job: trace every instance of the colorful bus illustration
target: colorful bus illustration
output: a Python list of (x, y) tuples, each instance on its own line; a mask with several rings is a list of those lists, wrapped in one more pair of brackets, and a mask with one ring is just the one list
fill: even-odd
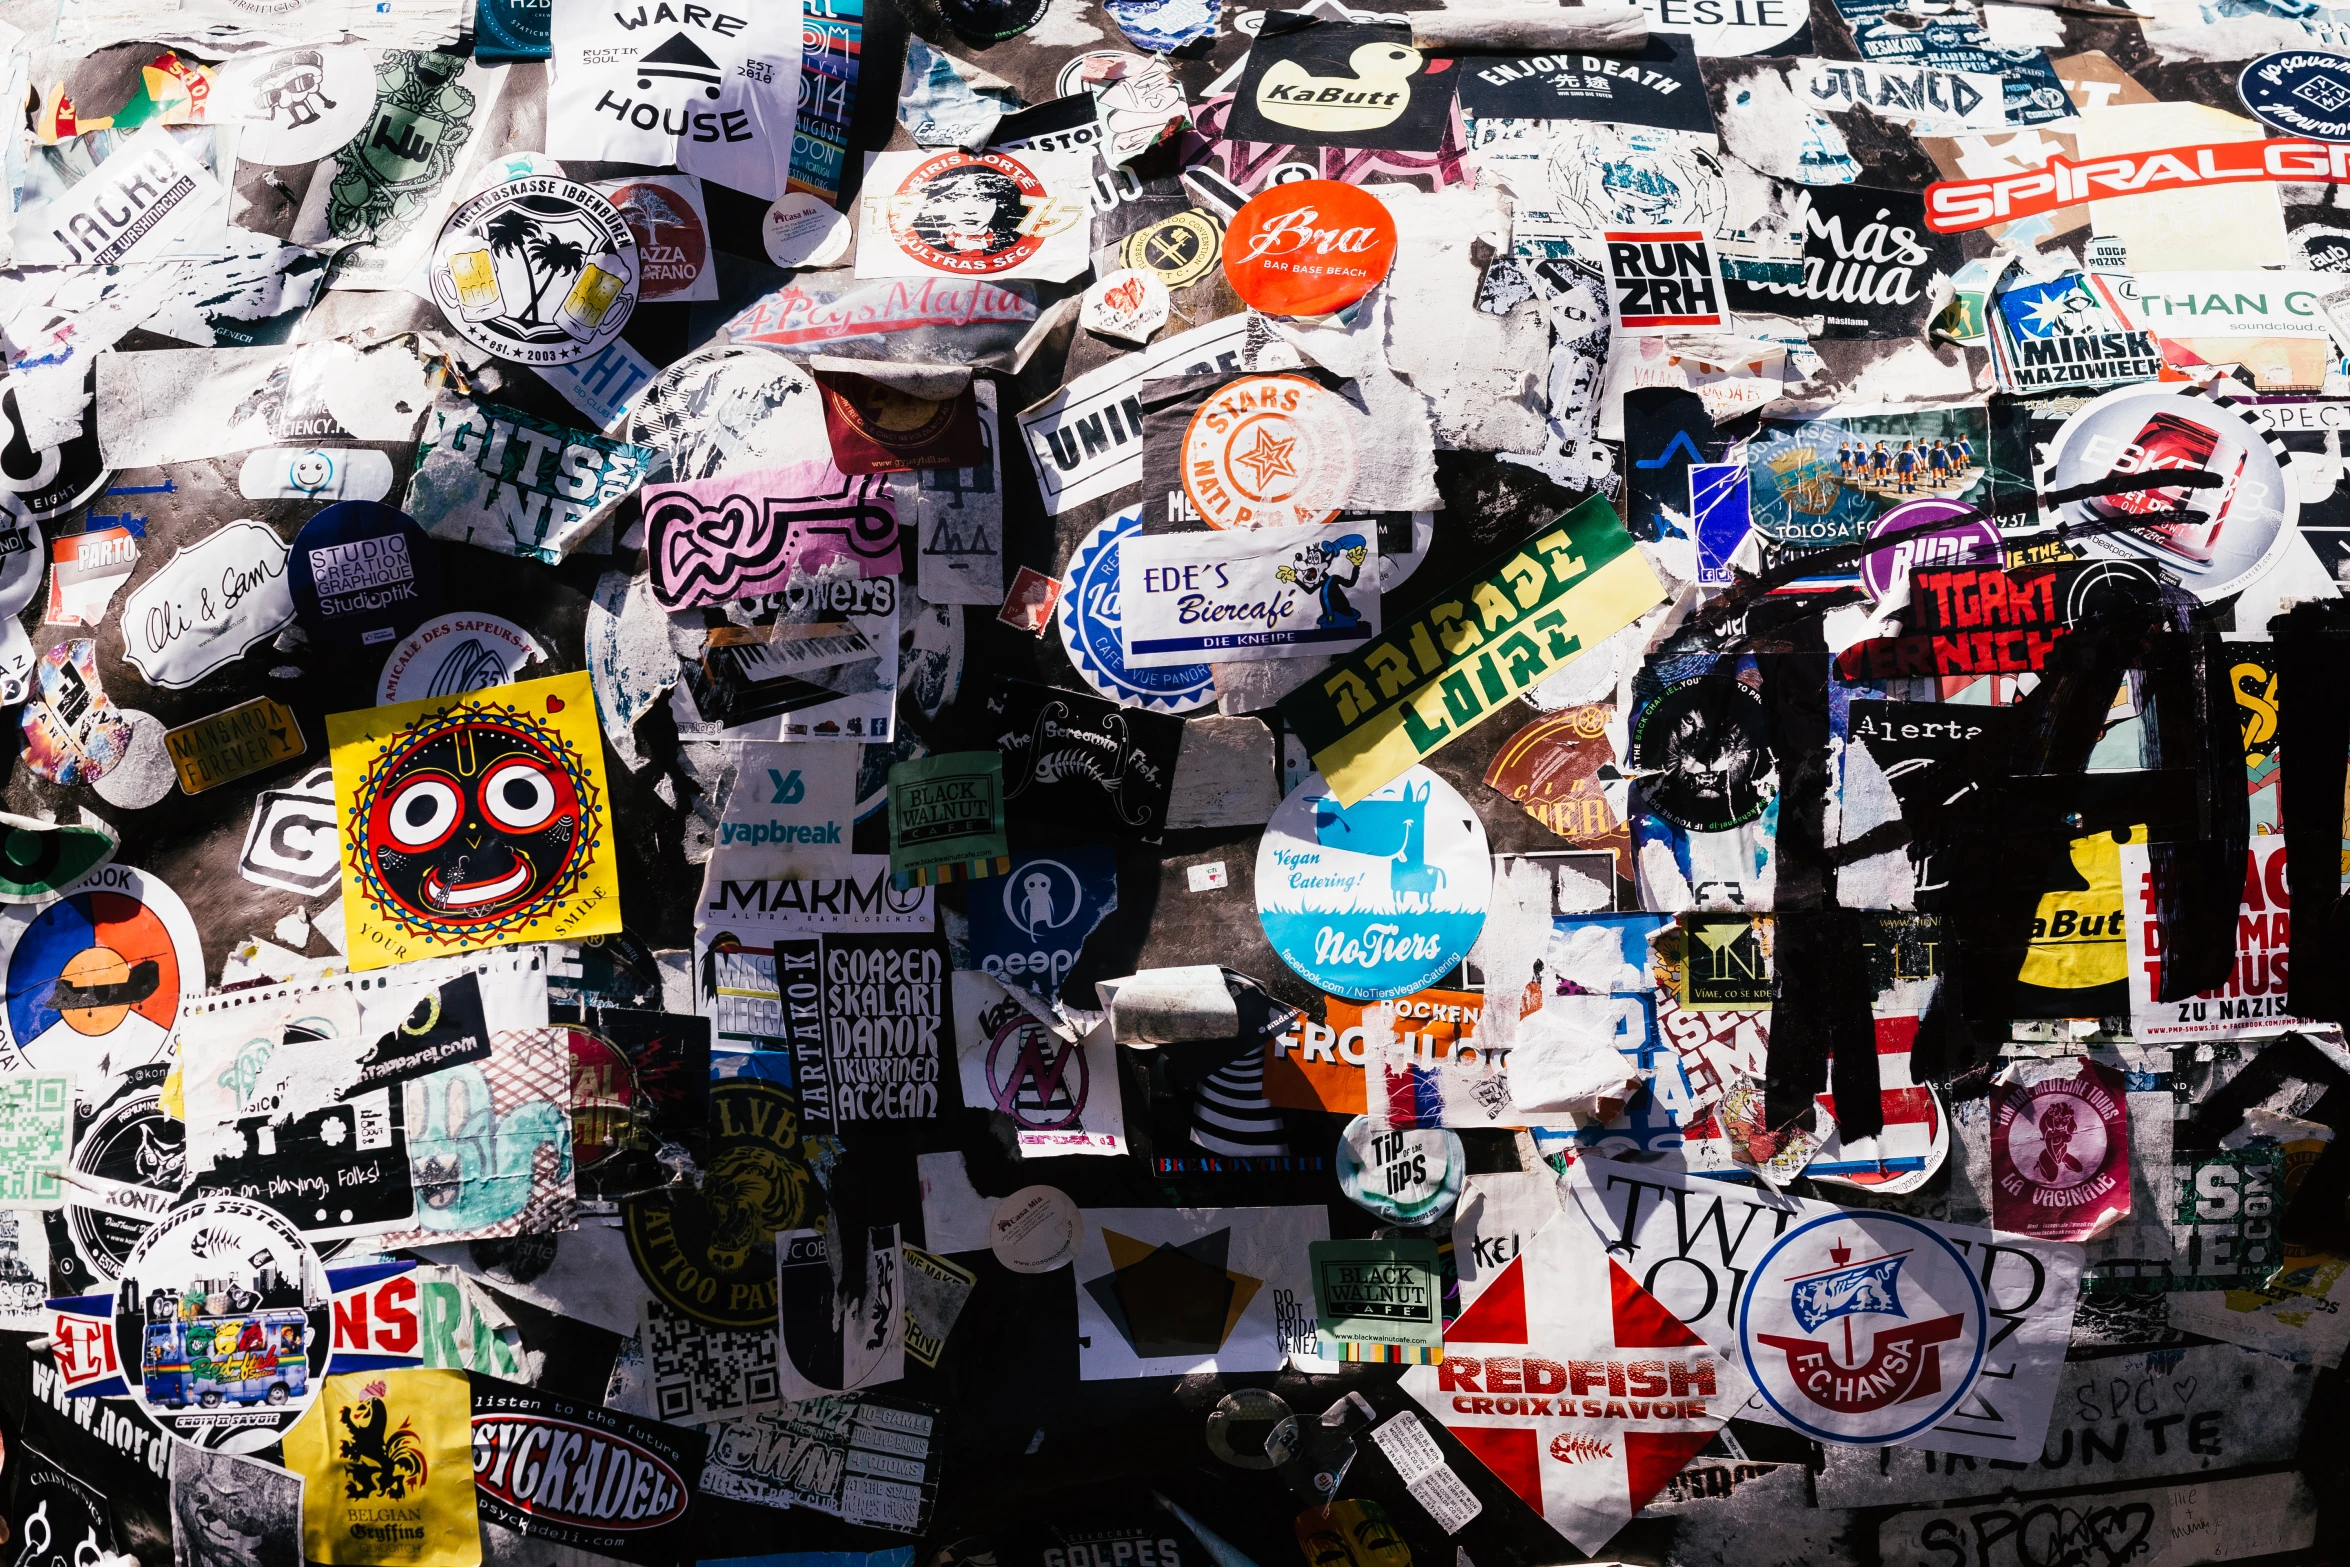
[(307, 1393), (309, 1317), (299, 1307), (263, 1307), (249, 1290), (156, 1291), (148, 1301), (142, 1355), (142, 1386), (147, 1403), (168, 1408), (215, 1407), (225, 1403), (282, 1405)]

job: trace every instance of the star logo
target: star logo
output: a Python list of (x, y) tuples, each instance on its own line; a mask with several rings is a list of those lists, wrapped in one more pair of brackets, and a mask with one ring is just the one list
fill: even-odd
[(1290, 457), (1297, 438), (1282, 439), (1274, 436), (1268, 428), (1260, 425), (1256, 430), (1254, 441), (1249, 450), (1234, 455), (1231, 460), (1235, 467), (1246, 467), (1254, 473), (1254, 488), (1261, 492), (1267, 488), (1269, 480), (1277, 478), (1297, 478), (1298, 471)]

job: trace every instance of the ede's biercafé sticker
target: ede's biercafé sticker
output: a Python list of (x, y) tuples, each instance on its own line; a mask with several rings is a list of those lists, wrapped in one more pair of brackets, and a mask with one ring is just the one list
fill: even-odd
[(1592, 496), (1483, 578), (1463, 583), (1403, 624), (1390, 624), (1381, 638), (1281, 700), (1280, 713), (1307, 748), (1341, 806), (1362, 799), (1662, 601), (1666, 593), (1604, 498)]
[(609, 794), (590, 676), (578, 673), (326, 717), (343, 849), (343, 904), (354, 971), (516, 942), (575, 940), (621, 930), (616, 858), (610, 837)]

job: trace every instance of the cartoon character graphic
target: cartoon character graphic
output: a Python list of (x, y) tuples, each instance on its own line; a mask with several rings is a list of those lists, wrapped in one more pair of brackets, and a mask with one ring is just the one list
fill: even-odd
[(1018, 182), (1003, 172), (971, 165), (929, 181), (915, 192), (904, 226), (920, 241), (949, 256), (993, 257), (1013, 247), (1021, 237), (1028, 210)]
[[(1354, 609), (1344, 590), (1356, 586), (1368, 550), (1362, 534), (1348, 534), (1335, 541), (1317, 541), (1294, 553), (1291, 564), (1276, 569), (1276, 578), (1318, 598), (1321, 608), (1316, 628), (1349, 628), (1363, 625), (1366, 617)], [(1343, 557), (1352, 569), (1343, 577), (1338, 575), (1335, 563)]]
[(428, 1467), (421, 1440), (404, 1418), (397, 1429), (390, 1429), (391, 1416), (384, 1399), (387, 1383), (378, 1379), (361, 1389), (365, 1397), (357, 1407), (359, 1419), (353, 1420), (354, 1406), (344, 1405), (339, 1412), (340, 1422), (350, 1434), (338, 1444), (338, 1455), (344, 1462), (347, 1496), (354, 1501), (380, 1496), (394, 1501), (405, 1498), (411, 1489), (421, 1490), (428, 1481)]
[(2043, 1183), (2065, 1183), (2068, 1175), (2077, 1176), (2088, 1174), (2088, 1167), (2072, 1150), (2070, 1145), (2079, 1129), (2078, 1115), (2071, 1100), (2059, 1097), (2052, 1100), (2038, 1115), (2037, 1124), (2043, 1146), (2033, 1165), (2034, 1172)]

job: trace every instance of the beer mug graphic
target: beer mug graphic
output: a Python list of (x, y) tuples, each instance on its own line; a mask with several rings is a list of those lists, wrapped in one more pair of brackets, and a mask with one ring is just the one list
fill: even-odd
[(465, 320), (479, 322), (506, 314), (493, 255), (486, 245), (477, 245), (451, 251), (447, 258), (448, 275), (456, 294), (459, 312)]
[(576, 341), (587, 342), (595, 337), (606, 317), (622, 295), (628, 283), (627, 276), (611, 268), (619, 263), (608, 251), (588, 262), (556, 311), (556, 319), (566, 333)]

